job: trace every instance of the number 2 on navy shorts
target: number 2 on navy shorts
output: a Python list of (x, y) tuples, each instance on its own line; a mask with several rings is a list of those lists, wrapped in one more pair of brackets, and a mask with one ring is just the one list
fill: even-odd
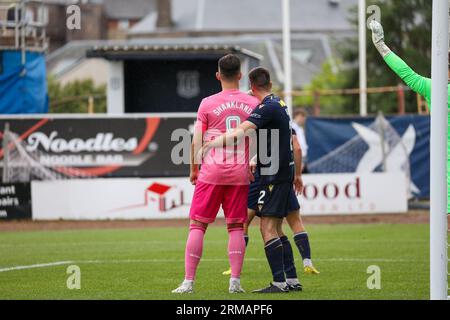
[(281, 183), (274, 185), (264, 185), (260, 187), (260, 190), (257, 205), (257, 216), (271, 216), (279, 218), (283, 218), (287, 215), (288, 211), (290, 196), (290, 192), (292, 188), (292, 183)]

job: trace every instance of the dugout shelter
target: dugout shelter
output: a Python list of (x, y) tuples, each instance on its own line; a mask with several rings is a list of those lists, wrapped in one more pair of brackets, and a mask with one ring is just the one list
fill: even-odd
[[(180, 41), (175, 43), (148, 44), (144, 43), (132, 44), (128, 43), (98, 46), (94, 47), (87, 52), (87, 58), (105, 58), (108, 62), (107, 104), (109, 114), (138, 113), (189, 113), (196, 112), (201, 101), (205, 97), (220, 91), (220, 84), (215, 77), (218, 59), (224, 55), (230, 53), (236, 54), (241, 58), (243, 75), (247, 74), (253, 67), (259, 66), (262, 56), (251, 51), (235, 45), (221, 45), (184, 42)], [(241, 82), (241, 90), (249, 90), (248, 80), (244, 76)]]

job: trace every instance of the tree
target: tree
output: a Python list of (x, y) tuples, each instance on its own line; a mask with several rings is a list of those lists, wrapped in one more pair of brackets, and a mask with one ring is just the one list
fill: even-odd
[[(419, 74), (429, 77), (431, 69), (431, 45), (432, 1), (426, 0), (367, 0), (367, 6), (376, 5), (381, 8), (381, 22), (384, 28), (386, 44), (412, 67)], [(374, 87), (395, 86), (403, 82), (391, 71), (373, 45), (371, 39), (371, 31), (367, 29), (367, 51), (368, 87)], [(339, 84), (344, 88), (359, 88), (358, 57), (358, 38), (353, 38), (346, 41), (340, 41), (336, 46), (336, 50), (341, 53), (343, 62), (338, 72)], [(368, 111), (373, 114), (380, 110), (386, 113), (397, 113), (397, 96), (394, 92), (389, 94), (368, 94)], [(350, 113), (357, 114), (359, 109), (359, 95), (355, 95), (342, 98), (336, 108), (344, 113)], [(416, 95), (412, 92), (407, 92), (405, 96), (406, 100), (406, 112), (413, 112), (417, 110)], [(350, 10), (350, 21), (354, 26), (357, 33), (358, 21), (357, 6)], [(313, 86), (316, 79), (326, 78), (328, 70), (324, 68), (321, 75), (317, 76), (311, 84)]]
[(106, 93), (106, 85), (96, 86), (91, 79), (73, 81), (63, 86), (57, 80), (50, 76), (48, 80), (49, 108), (50, 113), (88, 113), (88, 101), (89, 97), (94, 97), (94, 113), (106, 113), (106, 101), (105, 97)]
[[(310, 84), (304, 87), (304, 90), (314, 93), (319, 90), (328, 89), (339, 89), (344, 87), (345, 83), (341, 74), (334, 72), (332, 61), (327, 61), (322, 66), (321, 72), (314, 77)], [(340, 114), (345, 112), (345, 107), (348, 102), (348, 98), (341, 95), (330, 95), (328, 96), (320, 96), (320, 102), (321, 112), (325, 114)], [(315, 97), (310, 95), (306, 96), (300, 96), (295, 98), (294, 105), (299, 106), (313, 106), (315, 102)], [(340, 68), (340, 62), (336, 61), (334, 63), (335, 67)]]

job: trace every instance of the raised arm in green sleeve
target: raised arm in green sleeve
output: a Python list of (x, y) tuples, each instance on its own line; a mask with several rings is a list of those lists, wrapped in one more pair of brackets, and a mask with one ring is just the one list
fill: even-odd
[(431, 102), (431, 79), (424, 77), (419, 75), (415, 72), (399, 57), (395, 53), (391, 52), (384, 57), (385, 61), (388, 65), (406, 84), (409, 87), (415, 92), (423, 96), (429, 105)]

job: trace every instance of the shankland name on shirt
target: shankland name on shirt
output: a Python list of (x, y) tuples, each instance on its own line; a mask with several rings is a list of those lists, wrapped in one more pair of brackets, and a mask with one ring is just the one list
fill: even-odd
[(249, 115), (253, 112), (253, 108), (244, 103), (235, 101), (231, 101), (224, 103), (214, 109), (213, 108), (213, 112), (216, 116), (220, 116), (224, 111), (231, 109), (240, 109), (242, 110)]

